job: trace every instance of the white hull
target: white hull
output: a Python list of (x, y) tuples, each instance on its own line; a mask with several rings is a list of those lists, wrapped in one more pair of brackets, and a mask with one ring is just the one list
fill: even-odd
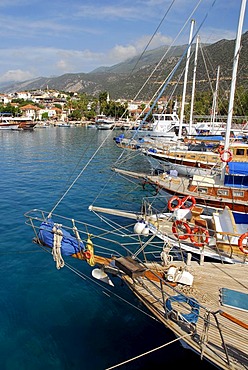
[(19, 126), (19, 124), (5, 123), (1, 123), (0, 126), (0, 130), (17, 130)]

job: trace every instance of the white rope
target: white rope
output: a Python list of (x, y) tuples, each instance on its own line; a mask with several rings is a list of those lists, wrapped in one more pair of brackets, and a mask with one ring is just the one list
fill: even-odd
[[(64, 267), (64, 261), (61, 254), (61, 242), (63, 237), (63, 233), (61, 229), (59, 229), (59, 225), (55, 225), (54, 226), (52, 230), (54, 234), (54, 238), (52, 251), (53, 259), (56, 263), (56, 268), (59, 269), (63, 267)], [(58, 226), (58, 228), (56, 227)]]
[(173, 340), (172, 341), (158, 347), (146, 352), (142, 354), (132, 358), (123, 362), (113, 366), (106, 369), (104, 370), (108, 370), (113, 369), (127, 363), (139, 358), (155, 351), (175, 342), (184, 338), (191, 335), (193, 333), (187, 333), (186, 335), (179, 337)]

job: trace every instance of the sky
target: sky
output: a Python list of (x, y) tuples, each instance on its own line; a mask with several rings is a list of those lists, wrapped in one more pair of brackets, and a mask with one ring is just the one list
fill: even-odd
[[(112, 66), (140, 54), (145, 50), (154, 49), (163, 45), (174, 46), (188, 43), (192, 18), (195, 22), (193, 34), (199, 34), (201, 43), (213, 43), (223, 39), (235, 39), (238, 24), (241, 0), (0, 0), (0, 84), (12, 81), (24, 81), (39, 77), (49, 77), (60, 76), (66, 73), (88, 73), (101, 66)], [(247, 31), (248, 21), (245, 14), (243, 33)]]

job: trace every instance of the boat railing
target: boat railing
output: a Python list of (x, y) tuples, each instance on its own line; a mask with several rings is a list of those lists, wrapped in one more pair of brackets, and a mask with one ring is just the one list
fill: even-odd
[[(219, 337), (219, 353), (221, 360), (230, 365), (232, 355), (237, 363), (237, 353), (234, 355), (234, 348), (238, 342), (241, 348), (240, 357), (241, 358), (242, 349), (245, 349), (248, 339), (248, 325), (240, 320), (220, 310), (213, 312), (201, 304), (197, 301), (193, 292), (193, 287), (188, 286), (181, 284), (174, 284), (166, 279), (166, 271), (161, 277), (161, 269), (158, 264), (156, 273), (156, 266), (152, 264), (152, 275), (148, 275), (137, 278), (143, 289), (147, 291), (152, 298), (153, 304), (153, 309), (155, 309), (158, 315), (163, 316), (168, 322), (171, 321), (178, 325), (178, 329), (174, 326), (175, 332), (178, 336), (182, 335), (181, 330), (188, 332), (190, 335), (190, 345), (196, 346), (198, 350), (200, 349), (203, 357), (206, 351), (211, 358), (211, 352), (216, 353), (216, 348), (215, 346), (217, 334)], [(234, 326), (225, 325), (225, 319), (231, 321)], [(176, 304), (176, 308), (172, 308), (172, 302)], [(233, 348), (230, 340), (236, 344)], [(237, 324), (240, 330), (235, 330)], [(147, 268), (148, 264), (142, 265)], [(190, 294), (192, 289), (192, 298)]]

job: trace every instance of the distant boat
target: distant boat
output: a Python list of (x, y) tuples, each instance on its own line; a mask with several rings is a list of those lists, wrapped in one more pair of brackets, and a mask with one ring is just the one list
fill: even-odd
[(115, 119), (111, 117), (107, 117), (107, 116), (103, 114), (100, 114), (96, 116), (95, 121), (95, 125), (97, 129), (102, 130), (109, 130), (113, 128), (115, 124)]
[(24, 130), (31, 130), (36, 126), (37, 122), (32, 119), (33, 118), (23, 116), (19, 117), (15, 117), (8, 115), (1, 115), (0, 118), (0, 129), (15, 130), (19, 129)]
[(34, 129), (35, 125), (36, 127), (37, 122), (30, 118), (26, 117), (20, 117), (16, 120), (19, 121), (19, 125), (18, 128), (21, 129), (26, 130), (30, 130)]
[(19, 126), (19, 122), (13, 121), (12, 117), (6, 114), (1, 114), (0, 117), (0, 130), (17, 130)]
[(55, 126), (58, 127), (71, 127), (71, 125), (69, 123), (65, 122), (59, 122), (55, 123)]

